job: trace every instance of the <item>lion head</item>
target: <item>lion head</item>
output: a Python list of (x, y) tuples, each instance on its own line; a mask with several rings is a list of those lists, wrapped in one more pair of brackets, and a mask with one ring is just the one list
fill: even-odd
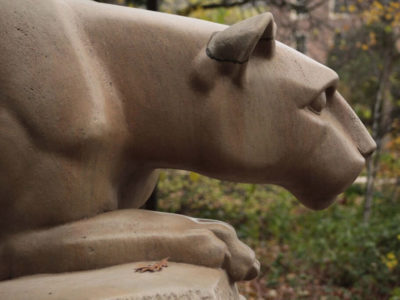
[(199, 70), (208, 69), (206, 82), (210, 88), (208, 99), (212, 108), (207, 111), (207, 122), (204, 126), (206, 143), (208, 144), (205, 157), (217, 158), (208, 164), (206, 158), (201, 162), (204, 167), (198, 167), (199, 171), (215, 177), (231, 180), (259, 183), (273, 183), (284, 187), (290, 191), (306, 206), (315, 209), (325, 208), (346, 188), (353, 182), (363, 168), (366, 158), (375, 150), (375, 143), (358, 117), (337, 90), (338, 76), (334, 71), (289, 47), (275, 40), (276, 27), (271, 13), (266, 13), (241, 22), (212, 34), (205, 50), (199, 57)]

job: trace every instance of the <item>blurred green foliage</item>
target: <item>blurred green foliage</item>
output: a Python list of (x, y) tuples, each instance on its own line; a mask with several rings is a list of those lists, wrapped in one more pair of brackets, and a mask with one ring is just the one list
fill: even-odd
[[(373, 110), (379, 85), (382, 80), (382, 70), (384, 66), (385, 57), (396, 51), (392, 49), (396, 43), (394, 36), (386, 31), (386, 25), (381, 23), (375, 24), (365, 25), (345, 33), (337, 32), (337, 36), (334, 46), (329, 52), (327, 64), (337, 72), (341, 79), (339, 89), (341, 92), (351, 103), (359, 117), (367, 124), (372, 124)], [(393, 59), (391, 67), (391, 74), (389, 78), (390, 84), (390, 90), (387, 96), (390, 100), (393, 119), (398, 113), (396, 109), (399, 104), (400, 94), (399, 90), (400, 84), (400, 60)]]
[(178, 171), (162, 171), (159, 186), (159, 204), (160, 210), (204, 218), (218, 219), (231, 223), (236, 229), (239, 237), (255, 250), (262, 264), (262, 275), (257, 281), (268, 296), (268, 290), (286, 287), (288, 299), (316, 299), (315, 294), (328, 295), (328, 299), (398, 299), (400, 286), (400, 267), (398, 263), (400, 259), (400, 202), (389, 201), (381, 194), (376, 197), (376, 207), (370, 222), (366, 224), (362, 222), (362, 206), (363, 188), (355, 185), (339, 197), (337, 203), (325, 211), (313, 212), (305, 208), (287, 191), (276, 186), (230, 183), (208, 178), (192, 172)]

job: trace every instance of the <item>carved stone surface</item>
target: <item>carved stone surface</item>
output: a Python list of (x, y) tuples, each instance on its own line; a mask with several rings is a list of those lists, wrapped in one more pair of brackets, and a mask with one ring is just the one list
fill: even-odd
[(97, 270), (51, 275), (40, 275), (24, 277), (13, 280), (0, 282), (0, 299), (27, 300), (48, 300), (63, 299), (84, 300), (91, 299), (114, 300), (188, 300), (237, 300), (241, 299), (234, 284), (229, 282), (226, 272), (220, 269), (214, 269), (184, 264), (170, 263), (168, 267), (159, 272), (149, 273), (136, 273), (135, 268), (145, 263), (131, 263)]
[[(0, 0), (0, 280), (41, 273), (57, 273), (89, 270), (138, 261), (158, 260), (169, 256), (171, 261), (224, 269), (232, 282), (251, 279), (258, 275), (259, 264), (253, 251), (238, 239), (233, 228), (225, 223), (139, 210), (150, 194), (157, 180), (158, 168), (169, 168), (189, 170), (220, 179), (242, 182), (277, 184), (289, 190), (307, 207), (320, 210), (333, 202), (336, 196), (352, 183), (364, 166), (365, 160), (375, 150), (375, 144), (365, 127), (337, 90), (338, 77), (335, 72), (274, 39), (276, 27), (271, 13), (265, 13), (230, 26), (165, 14), (109, 5), (83, 0)], [(149, 288), (139, 281), (138, 287)]]

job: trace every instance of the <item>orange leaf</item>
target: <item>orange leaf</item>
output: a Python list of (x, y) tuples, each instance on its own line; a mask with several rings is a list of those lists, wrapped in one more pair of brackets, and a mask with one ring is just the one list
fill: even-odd
[(165, 258), (160, 261), (153, 264), (150, 264), (146, 266), (141, 266), (137, 268), (135, 268), (135, 272), (141, 272), (139, 273), (150, 272), (158, 272), (162, 270), (164, 268), (168, 267), (168, 261), (169, 257), (168, 257), (166, 258)]

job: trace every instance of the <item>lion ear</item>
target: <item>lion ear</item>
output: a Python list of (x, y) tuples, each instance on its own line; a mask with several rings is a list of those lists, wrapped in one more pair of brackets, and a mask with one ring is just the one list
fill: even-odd
[(214, 33), (211, 37), (206, 48), (206, 52), (209, 57), (218, 61), (238, 63), (244, 63), (248, 61), (256, 46), (260, 42), (265, 43), (265, 50), (267, 54), (272, 52), (275, 44), (274, 39), (275, 39), (276, 27), (272, 13), (263, 13), (235, 24), (222, 31)]

